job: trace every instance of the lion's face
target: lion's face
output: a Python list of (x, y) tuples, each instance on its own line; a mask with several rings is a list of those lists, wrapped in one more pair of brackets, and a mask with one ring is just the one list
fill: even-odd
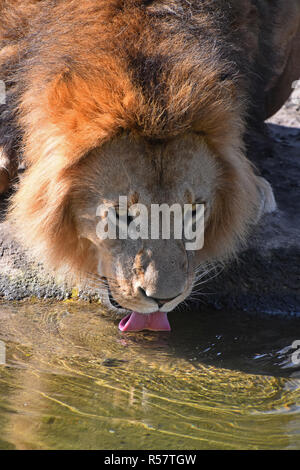
[[(80, 169), (80, 177), (73, 186), (72, 206), (79, 237), (90, 242), (91, 263), (90, 268), (98, 278), (98, 287), (110, 305), (147, 314), (159, 310), (170, 312), (191, 293), (199, 266), (204, 270), (208, 262), (228, 256), (243, 236), (249, 221), (253, 219), (260, 205), (257, 188), (258, 181), (246, 163), (244, 170), (240, 160), (226, 163), (212, 151), (204, 136), (192, 130), (183, 136), (165, 140), (151, 140), (140, 137), (121, 136), (88, 154)], [(151, 218), (149, 218), (149, 238), (103, 239), (97, 235), (97, 225), (102, 219), (97, 207), (115, 207), (118, 214), (119, 196), (127, 197), (129, 207), (134, 204), (143, 204), (151, 214), (152, 204), (180, 205), (183, 209), (185, 204), (205, 204), (205, 230), (204, 247), (200, 250), (187, 250), (184, 238), (175, 240), (173, 223), (169, 239), (151, 239)], [(117, 216), (115, 224), (122, 223)], [(128, 216), (127, 224), (133, 220)]]
[[(163, 306), (163, 311), (170, 311), (190, 294), (192, 288), (196, 266), (195, 253), (186, 251), (184, 240), (174, 239), (174, 225), (171, 224), (170, 239), (152, 239), (100, 240), (96, 234), (98, 219), (96, 215), (99, 204), (118, 207), (119, 196), (128, 197), (128, 205), (139, 203), (144, 205), (150, 213), (152, 204), (182, 205), (186, 204), (205, 203), (208, 213), (213, 202), (218, 175), (217, 163), (201, 137), (192, 134), (181, 138), (176, 138), (169, 141), (152, 141), (125, 137), (117, 138), (112, 142), (92, 152), (87, 159), (80, 183), (73, 200), (73, 210), (76, 215), (80, 236), (87, 238), (93, 243), (99, 271), (107, 279), (111, 295), (124, 308), (146, 313), (156, 311)], [(149, 219), (149, 230), (151, 233), (151, 219)]]

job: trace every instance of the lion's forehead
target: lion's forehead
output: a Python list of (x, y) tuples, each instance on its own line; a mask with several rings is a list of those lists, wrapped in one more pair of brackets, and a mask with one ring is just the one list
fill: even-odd
[(196, 199), (205, 199), (211, 196), (218, 174), (218, 167), (216, 159), (209, 147), (200, 139), (191, 135), (179, 137), (168, 142), (150, 143), (142, 139), (133, 139), (129, 137), (123, 137), (117, 138), (100, 148), (93, 151), (87, 162), (85, 170), (79, 182), (84, 192), (86, 187), (91, 192), (108, 201), (116, 200), (120, 196), (127, 196), (130, 204), (140, 202), (145, 204), (158, 203), (192, 203)]

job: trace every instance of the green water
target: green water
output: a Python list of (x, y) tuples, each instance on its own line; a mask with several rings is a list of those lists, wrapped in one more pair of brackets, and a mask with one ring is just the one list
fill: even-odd
[(240, 313), (206, 311), (204, 307), (198, 311), (179, 311), (169, 315), (172, 328), (172, 333), (123, 334), (117, 329), (118, 322), (101, 312), (99, 306), (75, 303), (59, 304), (14, 304), (0, 303), (0, 338), (6, 346), (6, 365), (0, 365), (0, 449), (185, 449), (300, 449), (300, 370), (291, 361), (291, 344), (300, 337), (300, 319), (259, 318)]

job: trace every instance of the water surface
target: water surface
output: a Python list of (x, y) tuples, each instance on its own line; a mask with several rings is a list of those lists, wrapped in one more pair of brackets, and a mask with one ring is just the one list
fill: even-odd
[(6, 347), (6, 365), (0, 365), (0, 449), (199, 449), (300, 449), (300, 369), (291, 361), (292, 343), (300, 337), (300, 319), (261, 318), (250, 314), (201, 310), (181, 310), (169, 315), (172, 333), (143, 333), (123, 334), (118, 329), (118, 322), (100, 310), (102, 306), (76, 303), (4, 303), (0, 304), (0, 338)]

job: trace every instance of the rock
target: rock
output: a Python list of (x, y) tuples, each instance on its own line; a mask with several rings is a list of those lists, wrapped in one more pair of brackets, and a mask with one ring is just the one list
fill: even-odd
[[(44, 271), (41, 265), (34, 263), (27, 258), (25, 254), (14, 240), (10, 229), (10, 225), (6, 222), (0, 223), (0, 296), (8, 300), (21, 300), (25, 298), (30, 298), (34, 297), (40, 299), (54, 298), (58, 300), (62, 300), (71, 296), (71, 292), (63, 282), (56, 281)], [(4, 205), (2, 202), (2, 211)]]
[[(232, 263), (220, 274), (202, 286), (202, 292), (209, 294), (204, 297), (206, 303), (218, 308), (235, 309), (276, 314), (300, 315), (300, 110), (300, 102), (292, 96), (285, 106), (268, 124), (268, 131), (272, 137), (273, 145), (266, 145), (259, 138), (251, 144), (250, 156), (259, 168), (263, 176), (272, 184), (277, 202), (278, 208), (276, 212), (265, 217), (250, 238), (247, 250), (241, 253), (238, 261)], [(13, 240), (9, 224), (3, 221), (0, 225), (0, 297), (10, 300), (18, 300), (32, 297), (62, 300), (71, 296), (72, 292), (65, 284), (55, 281), (53, 277), (47, 275), (41, 266), (31, 262)], [(4, 220), (5, 208), (4, 200), (0, 201), (0, 213)], [(91, 294), (82, 292), (81, 297), (88, 299)]]

